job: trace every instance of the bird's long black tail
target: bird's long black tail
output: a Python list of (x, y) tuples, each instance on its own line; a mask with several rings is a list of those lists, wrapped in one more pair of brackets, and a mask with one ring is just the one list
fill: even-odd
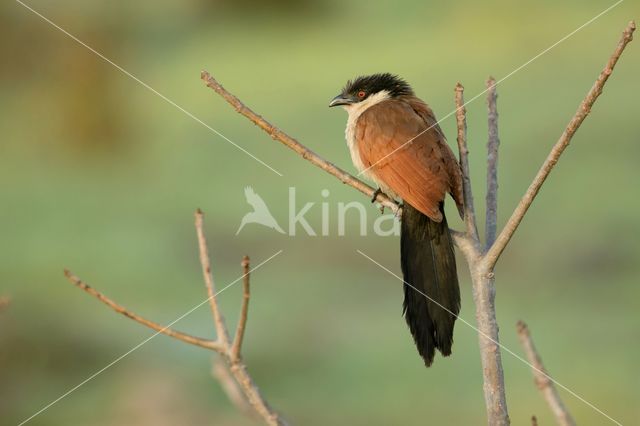
[(404, 277), (404, 315), (418, 350), (427, 367), (432, 364), (436, 347), (445, 357), (451, 354), (454, 324), (460, 309), (460, 296), (453, 244), (442, 205), (440, 207), (444, 219), (439, 223), (432, 220), (413, 207), (405, 203), (403, 210), (401, 228), (401, 264)]

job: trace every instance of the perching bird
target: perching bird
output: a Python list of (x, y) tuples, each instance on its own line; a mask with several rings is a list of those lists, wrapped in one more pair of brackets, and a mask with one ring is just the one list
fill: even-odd
[(451, 354), (454, 324), (460, 309), (460, 296), (453, 244), (444, 213), (444, 200), (446, 193), (450, 193), (455, 201), (462, 217), (463, 211), (462, 176), (459, 164), (451, 151), (430, 107), (416, 96), (410, 86), (397, 76), (386, 73), (356, 78), (346, 84), (341, 93), (332, 100), (329, 106), (343, 106), (348, 113), (346, 139), (355, 168), (379, 185), (379, 190), (394, 198), (403, 199), (403, 211), (401, 221), (401, 267), (404, 278), (404, 314), (418, 350), (427, 367), (432, 364), (436, 348), (444, 357)]
[(254, 191), (252, 187), (246, 187), (244, 191), (247, 203), (252, 206), (254, 211), (248, 213), (242, 218), (240, 226), (236, 233), (237, 236), (247, 223), (257, 223), (275, 230), (283, 234), (285, 233), (270, 212), (263, 199)]

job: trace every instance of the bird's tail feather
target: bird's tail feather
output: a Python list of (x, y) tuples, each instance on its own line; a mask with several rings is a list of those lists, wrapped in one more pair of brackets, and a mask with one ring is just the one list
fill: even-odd
[(427, 367), (433, 362), (436, 348), (445, 356), (451, 355), (454, 324), (460, 309), (460, 296), (453, 244), (442, 206), (443, 220), (439, 223), (432, 220), (413, 207), (404, 203), (401, 227), (401, 263), (404, 279), (404, 315), (418, 350)]

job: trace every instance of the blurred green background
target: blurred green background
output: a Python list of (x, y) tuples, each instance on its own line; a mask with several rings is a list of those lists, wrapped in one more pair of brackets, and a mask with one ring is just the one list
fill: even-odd
[[(1, 125), (0, 294), (11, 297), (11, 306), (0, 314), (0, 424), (16, 425), (151, 335), (148, 330), (120, 316), (69, 284), (61, 273), (65, 266), (111, 297), (140, 314), (166, 324), (204, 299), (192, 214), (197, 207), (204, 209), (215, 277), (221, 287), (237, 279), (245, 252), (257, 264), (282, 248), (284, 252), (255, 273), (245, 355), (251, 373), (270, 402), (298, 425), (485, 424), (477, 332), (458, 322), (453, 356), (425, 369), (401, 317), (401, 283), (355, 252), (358, 248), (398, 273), (399, 251), (397, 238), (358, 235), (355, 214), (346, 237), (325, 237), (285, 236), (254, 224), (234, 235), (248, 209), (242, 189), (249, 184), (263, 197), (280, 223), (286, 224), (288, 188), (295, 185), (299, 203), (316, 202), (308, 219), (317, 226), (322, 200), (334, 211), (338, 202), (366, 199), (272, 141), (200, 82), (199, 71), (205, 68), (251, 107), (325, 157), (353, 171), (344, 142), (345, 113), (326, 106), (349, 77), (386, 70), (404, 76), (441, 117), (453, 110), (453, 85), (463, 82), (467, 99), (482, 91), (489, 74), (499, 79), (609, 6), (610, 1), (520, 2), (496, 1), (420, 2), (203, 0), (143, 2), (32, 1), (28, 4), (279, 171), (281, 178), (15, 2), (0, 5), (0, 121)], [(637, 41), (630, 45), (603, 94), (534, 204), (497, 268), (497, 303), (502, 343), (520, 355), (514, 323), (526, 320), (553, 377), (625, 425), (640, 420), (638, 353), (640, 349), (640, 241), (638, 186), (640, 57)], [(255, 423), (236, 412), (210, 374), (210, 353), (158, 336), (32, 420), (31, 425), (247, 425)], [(500, 224), (504, 222), (605, 62), (627, 22), (639, 15), (638, 3), (627, 1), (499, 85), (500, 138)], [(532, 381), (530, 368), (503, 352), (510, 415), (514, 424), (527, 424), (534, 413), (545, 426), (554, 422)], [(486, 106), (483, 96), (468, 106), (472, 176), (481, 222), (485, 180)], [(210, 313), (205, 305), (175, 325), (178, 329), (212, 337)], [(560, 391), (580, 425), (608, 424), (608, 420), (569, 394)], [(469, 275), (461, 258), (462, 317), (474, 324)], [(232, 327), (237, 316), (241, 287), (234, 286), (219, 297)], [(441, 123), (452, 145), (456, 139), (454, 119)], [(462, 226), (451, 211), (451, 226)]]

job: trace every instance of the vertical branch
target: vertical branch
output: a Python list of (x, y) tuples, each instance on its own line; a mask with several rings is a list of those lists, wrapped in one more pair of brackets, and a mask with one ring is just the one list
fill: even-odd
[(517, 325), (517, 333), (526, 355), (530, 363), (534, 367), (532, 370), (534, 377), (535, 383), (542, 394), (554, 415), (559, 426), (575, 426), (576, 424), (573, 418), (563, 403), (555, 387), (553, 382), (548, 374), (536, 349), (527, 326), (524, 322), (519, 321)]
[(483, 269), (481, 263), (476, 262), (470, 266), (472, 282), (474, 303), (476, 308), (476, 320), (479, 333), (479, 343), (482, 368), (485, 403), (489, 426), (505, 426), (510, 424), (506, 399), (506, 393), (499, 341), (499, 330), (496, 317), (495, 300), (495, 281), (494, 274)]
[(489, 77), (486, 83), (488, 90), (487, 96), (488, 112), (488, 138), (487, 149), (488, 153), (487, 160), (487, 181), (486, 204), (486, 237), (485, 246), (487, 250), (495, 241), (497, 225), (497, 197), (498, 185), (497, 174), (499, 141), (498, 128), (497, 95), (495, 78)]
[(199, 246), (200, 259), (205, 283), (216, 330), (218, 342), (225, 348), (229, 348), (229, 338), (223, 315), (220, 311), (215, 293), (215, 286), (212, 274), (208, 249), (203, 229), (203, 213), (199, 208), (195, 214), (195, 224)]
[(482, 257), (478, 233), (469, 171), (467, 142), (466, 137), (466, 111), (464, 107), (463, 87), (459, 82), (455, 89), (455, 96), (458, 144), (460, 161), (463, 177), (463, 183), (465, 210), (466, 237), (471, 240), (471, 244), (460, 244), (461, 237), (456, 239), (468, 262), (471, 274), (476, 317), (479, 332), (479, 341), (483, 378), (483, 388), (489, 425), (510, 425), (506, 402), (506, 396), (500, 349), (498, 342), (498, 328), (495, 310), (495, 286), (493, 273), (483, 268), (481, 263)]
[(478, 241), (478, 234), (475, 215), (475, 211), (470, 178), (470, 173), (468, 159), (468, 152), (466, 136), (467, 131), (466, 116), (466, 109), (464, 105), (464, 87), (458, 82), (455, 88), (456, 119), (457, 125), (457, 140), (459, 151), (459, 159), (463, 177), (464, 211), (464, 220), (466, 225), (467, 233), (474, 241)]
[(241, 357), (241, 349), (248, 316), (248, 309), (250, 297), (250, 260), (248, 256), (244, 256), (242, 261), (243, 273), (243, 298), (241, 306), (240, 314), (230, 354), (231, 361), (235, 362)]

